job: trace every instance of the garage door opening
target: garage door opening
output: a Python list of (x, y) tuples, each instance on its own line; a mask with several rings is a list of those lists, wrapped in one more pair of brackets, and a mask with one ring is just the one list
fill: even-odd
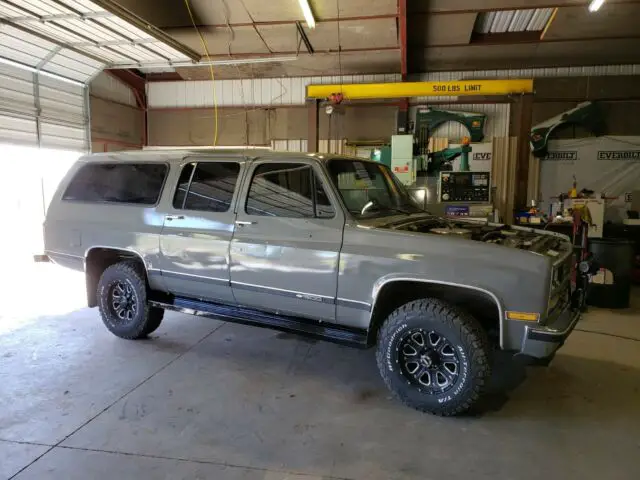
[[(43, 253), (43, 224), (47, 209), (60, 181), (80, 155), (80, 152), (0, 144), (0, 154), (3, 181), (0, 190), (0, 203), (3, 207), (2, 230), (0, 237), (0, 288), (2, 292), (0, 304), (0, 333), (41, 315), (49, 315), (71, 311), (84, 305), (84, 291), (82, 274), (65, 270), (52, 264), (36, 264), (33, 260), (33, 255)], [(54, 285), (64, 285), (66, 294), (60, 295), (60, 290), (55, 290)]]

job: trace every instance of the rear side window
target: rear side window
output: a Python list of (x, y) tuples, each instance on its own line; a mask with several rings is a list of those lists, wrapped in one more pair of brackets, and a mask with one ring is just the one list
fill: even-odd
[(319, 180), (313, 171), (310, 165), (289, 163), (263, 163), (256, 168), (250, 187), (246, 205), (246, 213), (256, 215), (295, 218), (332, 218), (335, 213)]
[(168, 169), (166, 164), (140, 163), (88, 163), (80, 168), (72, 179), (63, 196), (63, 200), (67, 200), (102, 203), (106, 202), (151, 205), (156, 204), (161, 193)]
[(216, 212), (228, 212), (240, 171), (240, 165), (235, 162), (201, 162), (186, 165), (182, 170), (174, 198), (173, 204), (174, 208), (192, 210)]

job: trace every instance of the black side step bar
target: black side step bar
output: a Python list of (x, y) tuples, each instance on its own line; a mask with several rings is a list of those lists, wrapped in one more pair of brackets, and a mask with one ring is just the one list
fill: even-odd
[(361, 348), (367, 348), (367, 333), (363, 330), (351, 329), (334, 325), (282, 315), (271, 314), (251, 309), (213, 303), (180, 297), (175, 297), (172, 302), (167, 302), (155, 300), (149, 300), (150, 305), (173, 311), (212, 318), (235, 323), (272, 329), (301, 335), (340, 344)]

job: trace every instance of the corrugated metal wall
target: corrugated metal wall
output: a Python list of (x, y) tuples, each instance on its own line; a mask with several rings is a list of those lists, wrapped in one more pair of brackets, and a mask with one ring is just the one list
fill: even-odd
[(84, 87), (64, 82), (16, 68), (9, 65), (0, 65), (0, 142), (81, 151), (88, 151), (88, 117), (86, 109), (86, 91)]
[(90, 91), (91, 95), (107, 100), (132, 106), (136, 106), (137, 105), (135, 97), (130, 87), (111, 75), (103, 71), (92, 80), (90, 86)]
[[(215, 95), (218, 106), (261, 106), (300, 105), (305, 103), (306, 91), (306, 86), (310, 84), (322, 84), (339, 83), (341, 79), (345, 83), (364, 83), (400, 81), (400, 74), (382, 74), (378, 75), (358, 75), (303, 77), (257, 79), (215, 80)], [(149, 108), (207, 107), (213, 106), (214, 92), (212, 81), (180, 81), (178, 82), (152, 82), (148, 84), (147, 92)]]
[[(500, 79), (570, 77), (601, 76), (634, 75), (640, 75), (640, 65), (609, 65), (607, 66), (565, 67), (500, 70), (465, 71), (449, 72), (433, 72), (411, 75), (409, 81), (452, 81), (468, 79)], [(432, 101), (445, 101), (455, 99), (460, 97), (435, 97), (418, 97), (415, 102)]]
[[(509, 135), (509, 126), (510, 104), (505, 103), (501, 104), (462, 104), (440, 105), (434, 106), (433, 109), (462, 111), (487, 114), (487, 122), (485, 128), (485, 139), (489, 142), (492, 138), (499, 137), (505, 137)], [(433, 135), (437, 137), (444, 137), (449, 139), (455, 143), (470, 134), (462, 124), (455, 122), (448, 122), (436, 130)], [(427, 107), (413, 106), (409, 109), (410, 119), (415, 120), (416, 112), (418, 109)]]
[[(305, 87), (310, 84), (348, 83), (394, 82), (402, 80), (398, 74), (380, 74), (378, 75), (357, 75), (302, 77), (255, 79), (215, 80), (215, 96), (219, 106), (259, 106), (300, 105), (305, 103)], [(640, 74), (640, 65), (615, 65), (604, 66), (548, 68), (445, 72), (431, 72), (411, 76), (410, 81), (446, 81), (466, 79), (523, 78), (606, 75), (633, 75)], [(150, 108), (213, 107), (214, 91), (212, 81), (178, 81), (176, 82), (153, 82), (148, 85), (148, 100)], [(443, 100), (451, 100), (456, 97), (417, 97), (416, 102)]]

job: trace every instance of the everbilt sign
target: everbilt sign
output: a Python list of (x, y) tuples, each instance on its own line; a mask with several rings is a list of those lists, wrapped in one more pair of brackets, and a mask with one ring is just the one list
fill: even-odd
[(562, 161), (576, 161), (578, 158), (578, 151), (550, 151), (547, 155), (543, 160)]
[(481, 161), (488, 161), (492, 160), (492, 152), (479, 152), (477, 153), (473, 153), (473, 160), (476, 161), (480, 160)]
[(597, 157), (598, 160), (627, 160), (640, 161), (640, 150), (631, 150), (629, 151), (599, 151)]

